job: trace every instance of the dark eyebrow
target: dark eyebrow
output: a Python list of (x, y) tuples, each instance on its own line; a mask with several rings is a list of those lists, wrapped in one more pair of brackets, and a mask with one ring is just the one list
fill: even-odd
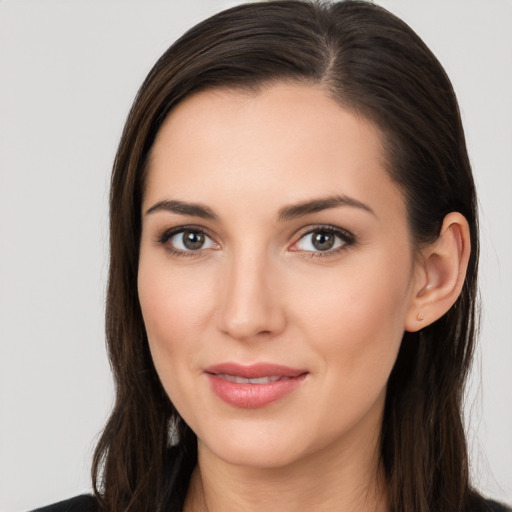
[(166, 211), (179, 214), (199, 217), (204, 219), (217, 220), (218, 216), (208, 207), (197, 203), (188, 203), (176, 200), (165, 200), (158, 202), (152, 206), (146, 211), (146, 215), (159, 211)]
[(375, 212), (367, 205), (356, 199), (343, 195), (335, 195), (324, 198), (320, 198), (307, 201), (293, 205), (287, 206), (281, 209), (278, 216), (279, 221), (285, 221), (300, 217), (327, 209), (343, 206), (348, 206), (358, 208), (366, 211), (375, 216)]

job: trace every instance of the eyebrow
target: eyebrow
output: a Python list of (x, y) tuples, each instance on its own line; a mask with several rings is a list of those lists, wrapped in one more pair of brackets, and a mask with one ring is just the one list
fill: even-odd
[(343, 195), (334, 195), (328, 197), (315, 199), (284, 207), (279, 212), (278, 217), (279, 221), (286, 221), (328, 209), (344, 206), (354, 207), (368, 212), (375, 216), (376, 216), (375, 212), (369, 206), (354, 198)]
[[(279, 210), (278, 216), (278, 220), (282, 222), (301, 217), (328, 209), (344, 206), (354, 207), (368, 212), (375, 216), (375, 212), (369, 206), (354, 198), (344, 195), (334, 195), (323, 198), (318, 198), (287, 206)], [(152, 206), (146, 211), (146, 215), (161, 211), (166, 211), (183, 215), (188, 215), (210, 220), (218, 220), (219, 216), (210, 208), (199, 203), (190, 203), (177, 200), (164, 200), (158, 202)]]
[(146, 215), (160, 211), (166, 211), (179, 214), (193, 216), (205, 219), (213, 220), (217, 220), (218, 216), (208, 207), (198, 203), (190, 203), (177, 200), (164, 200), (159, 202), (158, 202), (152, 206), (146, 211)]

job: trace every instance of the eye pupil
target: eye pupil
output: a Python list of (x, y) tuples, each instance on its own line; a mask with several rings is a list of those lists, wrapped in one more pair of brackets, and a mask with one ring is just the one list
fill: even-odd
[(317, 232), (313, 233), (312, 240), (313, 245), (317, 250), (321, 251), (325, 251), (330, 249), (334, 246), (335, 239), (334, 235), (329, 233), (323, 232)]
[(186, 248), (190, 250), (195, 250), (200, 249), (203, 245), (205, 241), (205, 236), (204, 234), (192, 231), (185, 231), (183, 234), (183, 243)]

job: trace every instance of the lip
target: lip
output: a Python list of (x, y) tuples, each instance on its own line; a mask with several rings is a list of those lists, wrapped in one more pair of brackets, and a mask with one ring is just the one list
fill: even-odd
[[(267, 363), (261, 363), (247, 366), (231, 362), (227, 362), (208, 367), (204, 371), (208, 378), (213, 391), (222, 400), (232, 406), (246, 409), (250, 409), (263, 407), (280, 399), (291, 393), (299, 387), (309, 373), (305, 370)], [(256, 379), (260, 382), (247, 382)]]

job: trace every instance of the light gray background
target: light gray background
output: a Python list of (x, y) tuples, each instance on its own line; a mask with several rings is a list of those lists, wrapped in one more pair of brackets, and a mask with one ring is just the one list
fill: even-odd
[[(107, 264), (107, 184), (114, 153), (128, 109), (140, 83), (158, 56), (185, 30), (208, 15), (240, 2), (223, 0), (6, 0), (0, 1), (0, 512), (22, 511), (89, 490), (89, 470), (93, 446), (111, 405), (112, 387), (104, 346), (103, 327), (104, 288)], [(512, 315), (512, 6), (511, 0), (390, 0), (380, 2), (408, 22), (439, 57), (451, 77), (459, 98), (480, 196), (482, 215), (482, 293), (484, 308), (481, 344), (470, 387), (467, 412), (473, 469), (477, 486), (494, 497), (512, 502), (512, 337), (509, 326)]]

